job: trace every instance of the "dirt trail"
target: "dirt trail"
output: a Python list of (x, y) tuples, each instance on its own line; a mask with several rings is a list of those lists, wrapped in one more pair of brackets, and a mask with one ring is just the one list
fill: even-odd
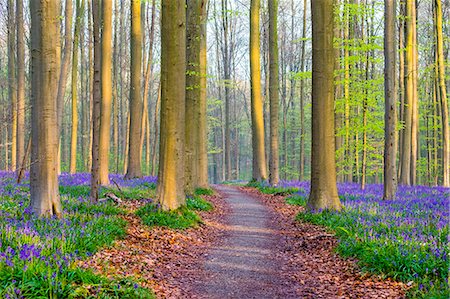
[(273, 252), (280, 240), (280, 235), (270, 222), (271, 216), (267, 207), (254, 198), (242, 192), (237, 187), (223, 186), (216, 187), (230, 206), (230, 213), (227, 220), (227, 231), (219, 245), (212, 247), (202, 269), (207, 275), (208, 279), (198, 282), (195, 288), (201, 298), (297, 298), (291, 282), (284, 279), (280, 274), (282, 264)]

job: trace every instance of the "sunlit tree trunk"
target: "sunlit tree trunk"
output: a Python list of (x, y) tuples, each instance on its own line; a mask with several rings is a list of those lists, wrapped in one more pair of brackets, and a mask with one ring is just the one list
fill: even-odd
[(403, 115), (404, 119), (404, 123), (402, 151), (402, 156), (400, 179), (400, 184), (405, 185), (411, 185), (411, 180), (412, 166), (411, 162), (412, 154), (412, 128), (414, 87), (413, 78), (413, 58), (414, 52), (413, 50), (414, 32), (412, 28), (415, 21), (412, 17), (412, 11), (415, 4), (415, 0), (407, 0), (406, 4), (405, 37), (405, 44), (406, 48), (405, 53), (405, 70), (404, 74), (405, 78), (405, 90), (404, 111)]
[(61, 65), (59, 72), (57, 98), (58, 127), (58, 145), (59, 143), (57, 162), (57, 170), (59, 174), (61, 171), (61, 139), (62, 125), (64, 106), (64, 98), (66, 91), (67, 79), (71, 60), (72, 50), (72, 42), (71, 38), (72, 34), (72, 0), (66, 0), (65, 5), (65, 9), (64, 16), (65, 20), (64, 29), (64, 46)]
[(98, 201), (98, 192), (100, 180), (99, 167), (99, 155), (100, 133), (101, 96), (101, 52), (100, 27), (101, 18), (100, 17), (100, 0), (92, 0), (92, 20), (93, 28), (92, 26), (93, 49), (93, 64), (92, 89), (92, 100), (93, 104), (92, 115), (92, 153), (91, 186), (91, 201), (96, 202)]
[(57, 158), (58, 146), (57, 107), (56, 97), (58, 85), (60, 52), (59, 31), (59, 1), (41, 1), (30, 1), (31, 23), (31, 73), (32, 131), (32, 148), (30, 178), (30, 196), (32, 211), (39, 216), (49, 216), (54, 215), (58, 217), (62, 214), (58, 187), (58, 181), (55, 156)]
[(253, 179), (259, 181), (265, 181), (267, 178), (266, 161), (265, 156), (264, 133), (263, 103), (261, 93), (261, 81), (260, 58), (260, 37), (259, 30), (260, 8), (260, 0), (251, 0), (250, 15), (250, 60), (251, 82), (251, 105), (252, 127), (252, 138), (253, 160)]
[(277, 24), (278, 4), (278, 0), (269, 0), (269, 57), (270, 61), (269, 66), (270, 71), (269, 82), (270, 112), (270, 149), (269, 168), (270, 172), (269, 177), (269, 181), (272, 186), (277, 186), (279, 182), (279, 158), (278, 135), (278, 129), (279, 121), (278, 123), (279, 100), (279, 80), (278, 55)]
[[(399, 61), (398, 92), (400, 105), (399, 106), (399, 120), (403, 125), (405, 121), (405, 85), (405, 78), (404, 74), (405, 68), (404, 35), (404, 28), (405, 22), (403, 17), (405, 13), (405, 6), (404, 1), (399, 1), (400, 13), (401, 17), (399, 20), (399, 25), (398, 29), (399, 33), (398, 35), (399, 39), (398, 47), (399, 51)], [(403, 143), (404, 134), (404, 130), (400, 130), (399, 133), (398, 152), (399, 150), (398, 169), (398, 180), (401, 176), (403, 157), (403, 149), (404, 141)]]
[(184, 181), (184, 173), (185, 169), (184, 162), (185, 148), (184, 150), (185, 136), (185, 84), (186, 62), (186, 18), (185, 1), (179, 0), (162, 0), (161, 47), (161, 115), (160, 120), (161, 124), (157, 197), (162, 209), (165, 210), (173, 210), (185, 204)]
[(78, 125), (78, 94), (77, 90), (78, 82), (78, 52), (80, 36), (80, 29), (82, 17), (83, 12), (82, 11), (84, 4), (77, 0), (76, 3), (76, 15), (73, 45), (72, 68), (72, 80), (71, 84), (72, 102), (72, 112), (71, 135), (71, 145), (70, 164), (69, 171), (72, 175), (76, 172), (77, 156)]
[(17, 37), (16, 35), (17, 47), (17, 137), (17, 143), (16, 154), (17, 164), (21, 164), (24, 158), (25, 150), (25, 81), (25, 50), (23, 14), (23, 0), (16, 0), (16, 23), (17, 31), (16, 29)]
[(99, 155), (99, 183), (102, 185), (109, 185), (109, 161), (110, 139), (111, 116), (112, 102), (112, 22), (112, 1), (102, 1), (101, 6), (102, 25), (101, 38), (101, 103), (100, 126)]
[[(8, 50), (8, 89), (9, 101), (11, 105), (11, 165), (10, 170), (14, 171), (16, 170), (17, 134), (17, 86), (16, 77), (15, 46), (16, 40), (15, 31), (14, 2), (13, 0), (8, 0), (7, 6), (8, 14), (7, 23), (8, 21), (7, 28), (8, 32), (7, 36)], [(7, 144), (4, 145), (7, 147)]]
[(121, 51), (122, 45), (120, 45), (119, 36), (119, 26), (120, 22), (118, 20), (120, 17), (119, 0), (115, 0), (115, 11), (114, 9), (116, 21), (114, 23), (114, 44), (113, 67), (113, 110), (112, 114), (113, 120), (113, 142), (112, 147), (115, 170), (116, 173), (119, 173), (119, 165), (120, 161), (119, 148), (119, 121), (120, 117), (119, 113), (120, 109), (120, 103), (119, 88), (122, 88), (119, 85), (119, 76), (121, 76), (122, 70), (119, 59), (119, 54)]
[(150, 27), (149, 40), (149, 46), (145, 77), (143, 97), (143, 109), (142, 128), (146, 127), (145, 134), (141, 134), (141, 149), (144, 145), (144, 136), (146, 143), (146, 150), (145, 157), (147, 173), (149, 172), (150, 166), (150, 149), (151, 145), (150, 136), (150, 117), (148, 109), (149, 96), (150, 88), (150, 82), (152, 75), (153, 48), (154, 44), (155, 21), (156, 15), (156, 1), (152, 0), (152, 11)]
[(333, 38), (334, 32), (333, 28), (334, 24), (333, 0), (315, 0), (311, 1), (312, 23), (312, 59), (313, 63), (312, 72), (312, 149), (311, 190), (308, 202), (308, 208), (312, 210), (325, 209), (340, 210), (341, 206), (337, 192), (336, 179), (335, 154), (334, 125), (334, 57)]
[(140, 141), (141, 136), (142, 112), (141, 82), (142, 48), (141, 17), (141, 5), (140, 0), (133, 0), (131, 3), (131, 46), (130, 50), (131, 54), (131, 66), (130, 70), (131, 76), (130, 99), (130, 109), (129, 107), (130, 115), (129, 145), (128, 156), (128, 166), (126, 176), (124, 177), (128, 179), (140, 177), (142, 176), (141, 163), (142, 158), (141, 154)]
[(450, 140), (449, 115), (447, 101), (447, 94), (445, 78), (445, 66), (443, 44), (444, 39), (442, 30), (443, 26), (442, 15), (442, 4), (441, 0), (434, 0), (435, 20), (436, 49), (438, 74), (440, 97), (441, 112), (442, 134), (443, 158), (442, 156), (443, 178), (442, 185), (446, 187), (450, 187)]
[(389, 200), (395, 199), (397, 184), (397, 172), (396, 168), (397, 148), (397, 134), (396, 130), (397, 116), (397, 94), (395, 80), (396, 76), (395, 72), (396, 64), (395, 24), (396, 18), (396, 1), (390, 0), (385, 0), (384, 50), (385, 62), (384, 71), (385, 87), (384, 91), (385, 97), (385, 133), (384, 156), (384, 187), (383, 198)]

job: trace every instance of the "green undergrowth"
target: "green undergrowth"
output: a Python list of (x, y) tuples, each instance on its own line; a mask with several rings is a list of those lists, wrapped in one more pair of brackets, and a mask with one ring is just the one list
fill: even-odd
[(152, 226), (160, 226), (167, 227), (173, 229), (181, 229), (181, 230), (196, 226), (201, 222), (201, 218), (192, 210), (185, 206), (172, 211), (162, 211), (157, 205), (153, 204), (147, 204), (138, 210), (136, 213), (142, 220), (145, 225)]
[(291, 195), (293, 196), (286, 197), (285, 200), (287, 204), (292, 205), (302, 206), (306, 206), (307, 200), (308, 199), (303, 196), (297, 195)]
[(292, 188), (276, 187), (272, 186), (256, 181), (251, 181), (245, 186), (255, 188), (261, 192), (262, 193), (272, 195), (276, 195), (285, 196), (294, 194), (298, 192), (299, 190), (298, 188), (290, 187)]
[(0, 253), (0, 298), (139, 298), (154, 298), (153, 292), (141, 287), (134, 281), (118, 277), (111, 279), (88, 270), (77, 268), (77, 261), (86, 259), (102, 248), (112, 246), (114, 241), (125, 236), (127, 223), (119, 216), (125, 212), (113, 203), (108, 201), (92, 204), (88, 198), (81, 196), (84, 188), (73, 188), (62, 197), (63, 214), (61, 219), (53, 218), (38, 218), (31, 212), (27, 190), (16, 192), (14, 196), (0, 195)]
[(215, 192), (211, 189), (206, 189), (200, 188), (195, 190), (194, 195), (187, 197), (185, 206), (179, 208), (173, 211), (162, 211), (159, 206), (153, 203), (148, 204), (140, 208), (136, 213), (142, 220), (145, 225), (152, 226), (161, 226), (170, 228), (183, 230), (192, 227), (194, 227), (202, 223), (202, 218), (194, 211), (211, 211), (214, 207), (210, 202), (204, 199), (201, 195), (211, 195)]

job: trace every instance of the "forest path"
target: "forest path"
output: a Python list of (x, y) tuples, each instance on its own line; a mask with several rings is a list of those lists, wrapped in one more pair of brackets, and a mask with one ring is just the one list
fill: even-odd
[(230, 211), (226, 218), (227, 231), (219, 243), (212, 247), (206, 257), (202, 270), (206, 279), (197, 282), (195, 289), (198, 296), (202, 298), (297, 298), (293, 282), (281, 277), (282, 263), (276, 256), (277, 246), (280, 242), (281, 235), (271, 220), (272, 216), (268, 208), (263, 203), (247, 193), (243, 192), (237, 187), (220, 185), (214, 188), (221, 193), (225, 201), (230, 206)]

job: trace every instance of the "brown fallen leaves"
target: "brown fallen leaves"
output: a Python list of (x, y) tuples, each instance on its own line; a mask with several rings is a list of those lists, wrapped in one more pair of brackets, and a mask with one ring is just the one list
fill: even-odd
[(283, 237), (283, 241), (276, 250), (278, 258), (284, 260), (283, 275), (288, 279), (292, 279), (298, 283), (297, 292), (299, 298), (405, 298), (406, 285), (390, 280), (385, 280), (359, 272), (355, 259), (345, 259), (337, 255), (333, 250), (337, 243), (337, 239), (324, 228), (314, 225), (295, 221), (295, 215), (302, 211), (303, 207), (287, 205), (284, 200), (285, 196), (274, 196), (263, 194), (252, 188), (240, 188), (244, 191), (263, 201), (273, 211), (273, 225), (278, 228)]
[[(79, 262), (79, 267), (90, 268), (97, 272), (109, 277), (125, 276), (134, 278), (144, 287), (153, 289), (159, 298), (185, 298), (189, 292), (190, 280), (197, 279), (193, 272), (198, 272), (198, 266), (207, 249), (214, 240), (220, 236), (221, 219), (227, 213), (227, 209), (219, 195), (204, 197), (215, 205), (215, 209), (210, 212), (198, 212), (205, 223), (196, 228), (179, 231), (158, 227), (148, 227), (142, 224), (139, 218), (131, 214), (123, 217), (129, 223), (126, 238), (115, 242), (114, 246), (100, 251), (87, 260)], [(136, 211), (144, 203), (137, 201), (124, 201), (123, 206), (130, 211)]]

